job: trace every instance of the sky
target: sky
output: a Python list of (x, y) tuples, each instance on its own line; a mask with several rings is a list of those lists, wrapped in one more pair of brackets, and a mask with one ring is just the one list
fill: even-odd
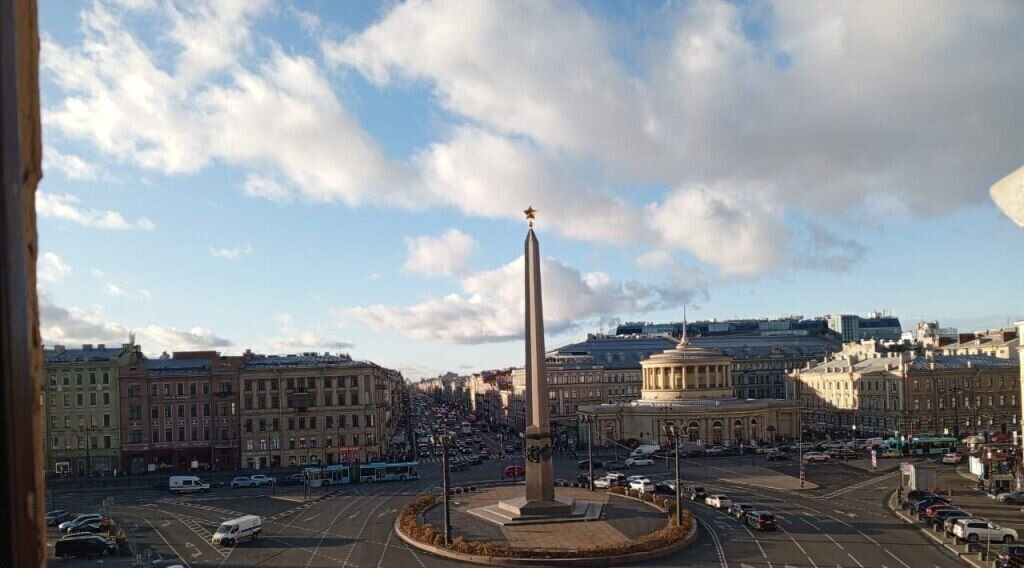
[(686, 303), (690, 319), (892, 311), (907, 329), (924, 318), (966, 330), (1005, 325), (1023, 316), (1024, 232), (994, 207), (986, 191), (1024, 161), (1024, 51), (1019, 44), (1024, 5), (1018, 2), (523, 2), (504, 0), (350, 2), (281, 0), (95, 0), (40, 2), (44, 175), (36, 198), (41, 251), (38, 271), (44, 344), (123, 343), (132, 330), (146, 353), (211, 348), (226, 353), (344, 351), (416, 377), (522, 365), (524, 208), (537, 208), (548, 347), (563, 344), (617, 321), (679, 321)]

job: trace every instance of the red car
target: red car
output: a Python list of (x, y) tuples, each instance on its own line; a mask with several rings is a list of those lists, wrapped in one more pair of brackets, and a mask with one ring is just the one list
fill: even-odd
[(956, 509), (958, 508), (950, 504), (944, 503), (937, 503), (926, 508), (923, 512), (923, 516), (926, 518), (931, 518), (938, 511), (948, 509)]
[(519, 466), (507, 466), (504, 470), (504, 475), (512, 477), (520, 477), (525, 476), (525, 471), (523, 467)]

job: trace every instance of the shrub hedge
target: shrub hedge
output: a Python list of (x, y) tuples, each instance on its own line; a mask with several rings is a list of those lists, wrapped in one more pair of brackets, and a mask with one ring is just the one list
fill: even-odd
[[(689, 531), (693, 521), (689, 510), (684, 510), (683, 525), (677, 525), (675, 518), (675, 501), (647, 494), (640, 495), (640, 499), (658, 506), (670, 516), (668, 526), (654, 532), (621, 544), (598, 544), (577, 550), (535, 550), (514, 548), (502, 542), (480, 542), (468, 540), (461, 536), (454, 538), (450, 545), (445, 546), (443, 532), (439, 532), (432, 524), (422, 524), (421, 515), (438, 501), (437, 494), (425, 494), (407, 503), (402, 509), (399, 516), (399, 528), (406, 535), (419, 542), (465, 554), (494, 557), (543, 558), (590, 558), (623, 555), (651, 551), (668, 546), (682, 540)], [(631, 493), (627, 490), (616, 486), (611, 492), (620, 495)], [(635, 491), (630, 496), (636, 497)]]

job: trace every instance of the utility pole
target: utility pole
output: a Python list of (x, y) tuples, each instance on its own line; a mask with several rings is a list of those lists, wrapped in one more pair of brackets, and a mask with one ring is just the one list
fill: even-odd
[(440, 445), (442, 452), (442, 481), (443, 501), (444, 523), (444, 541), (446, 545), (451, 544), (451, 529), (449, 499), (450, 494), (449, 483), (449, 474), (448, 449), (452, 442), (452, 438), (447, 435), (439, 435), (433, 437), (433, 444)]
[(665, 428), (665, 432), (668, 437), (673, 440), (675, 463), (675, 484), (674, 488), (676, 508), (676, 516), (677, 526), (682, 526), (681, 498), (680, 475), (680, 458), (679, 449), (682, 432), (680, 428), (673, 423), (669, 423)]
[(594, 491), (594, 468), (592, 447), (592, 428), (593, 416), (585, 413), (579, 413), (580, 420), (587, 426), (588, 458), (588, 467), (589, 471), (588, 478), (588, 486), (590, 491)]

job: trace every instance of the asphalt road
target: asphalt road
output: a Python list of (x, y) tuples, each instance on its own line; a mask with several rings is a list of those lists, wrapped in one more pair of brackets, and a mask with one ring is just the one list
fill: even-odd
[[(329, 492), (325, 499), (306, 505), (280, 498), (283, 488), (271, 497), (269, 488), (217, 489), (201, 495), (175, 496), (149, 489), (112, 495), (84, 494), (61, 496), (54, 505), (79, 511), (98, 510), (105, 498), (112, 497), (111, 513), (122, 526), (133, 530), (139, 548), (164, 567), (175, 562), (194, 567), (420, 567), (443, 567), (460, 565), (409, 549), (391, 530), (400, 506), (417, 494), (439, 488), (440, 466), (436, 458), (423, 459), (419, 481), (351, 485)], [(943, 568), (963, 565), (959, 561), (930, 543), (914, 529), (902, 523), (884, 508), (883, 501), (897, 481), (893, 474), (872, 475), (838, 464), (809, 466), (808, 478), (822, 486), (814, 491), (783, 491), (743, 485), (743, 479), (723, 479), (721, 469), (736, 464), (736, 457), (683, 460), (683, 482), (694, 483), (776, 514), (780, 521), (778, 531), (755, 533), (725, 514), (696, 503), (690, 505), (703, 530), (698, 543), (677, 555), (639, 565), (646, 566), (700, 566), (730, 568), (842, 567), (847, 568)], [(223, 520), (254, 513), (265, 518), (262, 538), (229, 549), (209, 545), (210, 535)], [(452, 475), (455, 485), (497, 479), (503, 464), (495, 460)], [(556, 477), (574, 479), (578, 472), (573, 455), (556, 458)], [(671, 469), (661, 464), (637, 469), (655, 481), (675, 477)], [(87, 560), (72, 560), (63, 566), (92, 564)], [(485, 444), (497, 450), (497, 440), (485, 437)], [(522, 462), (521, 456), (513, 456), (505, 463)], [(780, 466), (795, 469), (795, 464)]]

